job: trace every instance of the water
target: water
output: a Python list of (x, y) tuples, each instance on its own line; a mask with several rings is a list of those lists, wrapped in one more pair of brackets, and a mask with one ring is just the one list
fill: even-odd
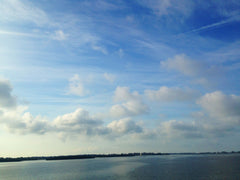
[(56, 180), (69, 180), (90, 179), (88, 180), (97, 179), (121, 179), (132, 180), (141, 179), (145, 180), (150, 179), (221, 179), (240, 179), (240, 155), (180, 155), (158, 156), (123, 157), (111, 158), (102, 158), (78, 160), (48, 161), (30, 161), (22, 162), (0, 163), (0, 179), (7, 180)]

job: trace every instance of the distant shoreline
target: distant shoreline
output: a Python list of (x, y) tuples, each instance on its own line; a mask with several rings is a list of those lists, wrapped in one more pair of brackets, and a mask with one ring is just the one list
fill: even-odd
[(43, 156), (25, 157), (21, 157), (13, 158), (9, 157), (5, 158), (0, 158), (0, 163), (3, 162), (17, 162), (26, 161), (41, 160), (45, 160), (49, 161), (54, 160), (64, 160), (83, 159), (104, 158), (113, 157), (127, 157), (140, 156), (159, 155), (209, 155), (233, 154), (240, 154), (240, 151), (235, 152), (235, 151), (228, 152), (224, 151), (220, 151), (222, 152), (204, 152), (196, 153), (192, 152), (178, 153), (155, 153), (151, 152), (135, 153), (130, 153), (112, 154), (90, 154), (74, 155), (70, 155), (52, 156)]

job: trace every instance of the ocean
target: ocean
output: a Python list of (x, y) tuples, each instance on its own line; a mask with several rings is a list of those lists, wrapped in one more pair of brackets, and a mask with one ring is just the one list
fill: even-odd
[(44, 160), (0, 163), (0, 180), (76, 180), (86, 179), (91, 180), (112, 179), (117, 180), (121, 179), (128, 180), (134, 180), (165, 179), (175, 179), (179, 180), (184, 179), (233, 179), (240, 180), (240, 154), (220, 154), (218, 155), (171, 155), (149, 156), (121, 157), (87, 159), (71, 160), (66, 160), (48, 161)]

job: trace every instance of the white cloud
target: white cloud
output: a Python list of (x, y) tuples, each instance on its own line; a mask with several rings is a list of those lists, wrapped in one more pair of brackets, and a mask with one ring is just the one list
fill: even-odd
[(71, 79), (70, 77), (69, 84), (69, 91), (68, 91), (69, 93), (74, 95), (83, 96), (87, 94), (88, 92), (85, 88), (83, 84), (83, 82), (81, 78), (80, 78), (78, 74), (75, 74)]
[[(105, 126), (102, 120), (97, 118), (98, 116), (93, 116), (87, 111), (81, 108), (77, 109), (73, 112), (57, 116), (53, 121), (51, 121), (44, 117), (40, 116), (33, 116), (28, 110), (28, 106), (21, 106), (17, 105), (16, 99), (11, 95), (12, 88), (9, 81), (1, 79), (0, 84), (0, 98), (1, 102), (0, 115), (0, 121), (1, 127), (6, 128), (9, 132), (13, 133), (24, 134), (34, 134), (43, 135), (49, 133), (60, 135), (62, 139), (66, 139), (70, 137), (82, 135), (86, 137), (95, 136), (114, 138), (120, 137), (126, 135), (124, 134), (140, 133), (143, 131), (140, 125), (128, 118), (126, 119), (121, 119), (117, 121), (114, 121)], [(138, 97), (137, 93), (124, 92), (129, 95), (123, 98), (125, 99), (129, 96), (132, 96), (132, 100)], [(72, 78), (72, 80), (79, 80), (79, 78), (77, 75)], [(131, 102), (126, 102), (131, 104)], [(13, 106), (16, 108), (11, 108)], [(134, 111), (135, 107), (132, 111), (130, 112)], [(121, 88), (118, 90), (121, 91)], [(127, 109), (131, 109), (130, 107)]]
[(180, 55), (176, 55), (174, 58), (170, 58), (165, 61), (161, 61), (161, 66), (165, 68), (170, 69), (176, 70), (186, 75), (191, 76), (196, 76), (200, 75), (206, 71), (206, 66), (201, 62), (193, 60), (188, 57), (184, 54), (178, 54)]
[[(143, 130), (139, 125), (130, 119), (123, 119), (116, 121), (114, 121), (107, 126), (103, 126), (103, 121), (97, 118), (97, 116), (91, 116), (88, 111), (81, 108), (76, 109), (74, 112), (69, 113), (58, 116), (52, 121), (47, 120), (45, 117), (39, 116), (33, 116), (28, 110), (28, 106), (18, 106), (15, 98), (11, 94), (12, 88), (9, 81), (1, 79), (0, 84), (0, 98), (1, 102), (0, 115), (0, 122), (9, 132), (23, 134), (37, 134), (56, 133), (60, 135), (64, 135), (66, 138), (77, 135), (93, 136), (110, 137), (114, 136), (114, 138), (122, 136), (129, 133), (139, 133)], [(135, 93), (131, 94), (130, 92), (124, 94), (128, 94), (124, 99), (132, 95), (132, 100), (139, 96)], [(135, 104), (132, 110), (129, 106), (128, 108), (131, 113), (136, 110)], [(78, 75), (76, 75), (71, 79), (74, 81), (79, 79)], [(126, 103), (131, 105), (132, 101)], [(117, 90), (121, 91), (121, 88)], [(13, 106), (16, 108), (11, 108)]]
[(235, 22), (236, 21), (240, 21), (240, 16), (238, 15), (236, 16), (235, 16), (228, 18), (228, 19), (217, 22), (207, 25), (200, 27), (196, 29), (194, 29), (188, 32), (189, 33), (196, 33), (204, 31), (206, 32), (206, 31), (214, 29), (220, 26), (223, 26), (229, 23)]
[(61, 132), (76, 133), (82, 134), (83, 133), (89, 135), (96, 134), (100, 132), (101, 127), (100, 127), (103, 122), (100, 120), (95, 119), (89, 115), (88, 111), (85, 110), (81, 108), (78, 108), (78, 109), (71, 113), (65, 114), (54, 119), (53, 123), (53, 127), (55, 131)]
[(26, 112), (27, 108), (27, 107), (22, 106), (18, 106), (16, 109), (12, 110), (11, 109), (3, 110), (0, 116), (0, 123), (5, 125), (6, 128), (11, 132), (23, 134), (27, 134), (31, 133), (38, 134), (43, 134), (49, 131), (50, 128), (49, 125), (48, 121), (44, 118), (40, 116), (33, 117), (29, 112)]
[(166, 121), (161, 123), (159, 129), (159, 133), (160, 135), (172, 138), (180, 137), (187, 138), (198, 138), (221, 137), (231, 133), (232, 134), (239, 131), (240, 119), (240, 96), (232, 95), (227, 95), (219, 91), (214, 91), (216, 92), (206, 94), (197, 100), (197, 104), (199, 104), (203, 109), (203, 111), (195, 112), (192, 118), (184, 121), (182, 120), (174, 120)]
[(77, 109), (73, 112), (61, 115), (57, 117), (52, 121), (50, 121), (43, 117), (39, 116), (33, 117), (33, 115), (27, 111), (28, 108), (23, 106), (19, 106), (14, 110), (2, 110), (0, 114), (0, 122), (10, 133), (27, 134), (34, 134), (43, 135), (49, 133), (53, 133), (63, 140), (76, 136), (83, 136), (88, 137), (95, 136), (106, 137), (111, 139), (121, 137), (125, 135), (130, 134), (138, 133), (139, 134), (144, 132), (141, 126), (129, 118), (122, 119), (113, 121), (106, 126), (103, 125), (103, 121), (94, 117), (96, 116), (91, 116), (88, 111), (81, 108)]
[(173, 138), (188, 138), (186, 139), (193, 138), (203, 138), (204, 136), (206, 137), (210, 134), (207, 134), (205, 130), (202, 128), (201, 124), (197, 123), (194, 121), (185, 121), (187, 122), (174, 120), (170, 120), (168, 121), (162, 122), (159, 128), (159, 134), (164, 137)]
[(145, 94), (150, 100), (155, 101), (165, 102), (182, 101), (188, 101), (193, 99), (197, 97), (198, 93), (197, 93), (193, 90), (189, 89), (171, 88), (164, 86), (163, 86), (158, 89), (160, 90), (145, 90)]
[(29, 2), (25, 1), (24, 2), (19, 0), (3, 0), (1, 1), (0, 2), (0, 13), (1, 11), (0, 17), (0, 21), (5, 21), (7, 22), (12, 21), (17, 22), (22, 21), (29, 22), (33, 23), (37, 25), (43, 25), (48, 23), (50, 21), (49, 20), (45, 12), (42, 10), (34, 6)]
[(146, 104), (144, 104), (140, 95), (135, 91), (131, 93), (128, 87), (117, 87), (114, 94), (114, 100), (117, 102), (122, 102), (121, 104), (117, 104), (112, 106), (110, 110), (110, 114), (114, 117), (121, 117), (134, 116), (146, 113), (147, 111), (148, 113), (148, 108)]
[(203, 109), (204, 111), (196, 112), (192, 119), (193, 120), (183, 121), (172, 120), (161, 123), (159, 130), (160, 132), (169, 137), (174, 137), (195, 138), (204, 138), (215, 137), (213, 138), (224, 136), (230, 133), (232, 134), (239, 130), (240, 118), (240, 114), (239, 110), (240, 106), (240, 97), (235, 95), (226, 95), (219, 91), (217, 91), (212, 93), (208, 93), (201, 97), (197, 102)]
[[(101, 119), (95, 118), (98, 116), (93, 116), (87, 111), (81, 108), (77, 109), (73, 112), (61, 115), (57, 117), (52, 121), (48, 121), (45, 117), (39, 116), (34, 116), (29, 112), (27, 112), (27, 107), (17, 106), (16, 98), (11, 95), (12, 88), (9, 81), (0, 79), (0, 123), (11, 132), (23, 134), (28, 134), (32, 133), (37, 134), (55, 133), (65, 135), (63, 136), (82, 135), (87, 137), (92, 136), (100, 136), (101, 138), (110, 137), (116, 138), (124, 136), (125, 134), (134, 135), (139, 138), (147, 138), (156, 137), (161, 138), (168, 137), (177, 138), (175, 137), (186, 138), (205, 138), (214, 135), (219, 137), (225, 133), (234, 132), (240, 123), (240, 96), (234, 95), (227, 95), (219, 91), (206, 94), (198, 99), (197, 103), (201, 106), (204, 111), (199, 113), (199, 116), (186, 120), (174, 120), (162, 122), (158, 128), (154, 127), (149, 129), (145, 129), (138, 123), (129, 118), (124, 118), (111, 122), (106, 126)], [(119, 103), (111, 107), (111, 114), (115, 117), (126, 117), (139, 115), (148, 112), (148, 107), (144, 103), (140, 94), (136, 91), (131, 92), (128, 87), (117, 87), (114, 93), (114, 100)], [(190, 100), (195, 96), (194, 92), (177, 88), (161, 87), (158, 91), (148, 90), (144, 92), (151, 100), (166, 101), (181, 101)], [(81, 81), (78, 75), (76, 75), (71, 78), (74, 81)], [(16, 107), (15, 109), (9, 107)]]
[(118, 86), (115, 91), (114, 94), (114, 101), (119, 102), (133, 100), (137, 100), (141, 98), (141, 97), (137, 91), (135, 91), (131, 93), (129, 87), (122, 87)]
[(108, 73), (104, 73), (103, 75), (106, 80), (112, 83), (115, 81), (115, 75)]
[(55, 32), (53, 36), (53, 40), (54, 39), (61, 41), (66, 40), (68, 36), (69, 35), (65, 34), (62, 30), (59, 30), (55, 31)]
[(118, 117), (131, 116), (135, 116), (146, 113), (148, 110), (147, 106), (140, 101), (128, 101), (128, 102), (120, 104), (114, 105), (111, 107), (110, 112), (113, 117)]
[(11, 132), (17, 132), (22, 134), (31, 133), (44, 134), (47, 130), (48, 132), (48, 124), (46, 120), (40, 116), (34, 117), (28, 112), (26, 112), (27, 108), (28, 107), (17, 105), (17, 101), (16, 97), (12, 96), (11, 91), (12, 93), (12, 87), (9, 81), (4, 79), (0, 79), (0, 123), (5, 125), (6, 128)]
[(100, 52), (106, 55), (108, 54), (108, 53), (107, 49), (103, 46), (98, 45), (94, 44), (92, 45), (92, 49)]
[(77, 135), (94, 136), (98, 136), (110, 138), (110, 139), (120, 137), (129, 134), (139, 133), (137, 134), (143, 133), (143, 128), (137, 123), (129, 118), (126, 118), (110, 122), (107, 126), (104, 126), (103, 121), (95, 118), (95, 116), (90, 116), (88, 111), (85, 110), (81, 108), (78, 108), (78, 109), (71, 113), (65, 114), (54, 119), (51, 130), (55, 132), (58, 132), (58, 134), (66, 136)]
[(17, 103), (17, 101), (16, 97), (15, 97), (11, 94), (12, 92), (12, 87), (9, 81), (4, 79), (0, 79), (0, 107), (7, 108), (9, 108), (16, 107)]
[(30, 33), (26, 33), (18, 32), (10, 31), (0, 30), (0, 34), (6, 35), (9, 36), (17, 36), (22, 37), (20, 36), (24, 37), (39, 38), (45, 37), (47, 36), (36, 34)]
[[(15, 109), (1, 109), (0, 116), (0, 123), (4, 125), (11, 132), (23, 134), (28, 134), (30, 133), (37, 134), (56, 133), (62, 135), (67, 138), (68, 137), (79, 135), (90, 136), (96, 136), (112, 138), (117, 138), (129, 134), (136, 134), (137, 138), (167, 137), (172, 138), (204, 138), (214, 136), (218, 137), (230, 132), (234, 132), (235, 125), (239, 125), (240, 113), (239, 114), (240, 101), (240, 97), (235, 95), (226, 95), (220, 92), (214, 92), (203, 96), (196, 102), (205, 110), (207, 114), (201, 113), (199, 117), (192, 120), (185, 121), (173, 120), (162, 122), (159, 128), (145, 129), (138, 123), (129, 118), (125, 118), (111, 122), (105, 127), (102, 120), (96, 118), (96, 116), (91, 116), (88, 111), (81, 108), (76, 109), (74, 112), (69, 113), (56, 117), (52, 122), (43, 117), (39, 116), (34, 117), (27, 111), (27, 107), (19, 106)], [(130, 98), (131, 100), (116, 106), (118, 106), (116, 111), (122, 108), (126, 108), (122, 114), (127, 115), (137, 115), (139, 110), (136, 111), (136, 114), (132, 113), (137, 109), (134, 105), (131, 105), (135, 108), (131, 109), (127, 104), (136, 103), (133, 101), (140, 97), (138, 93), (130, 93), (128, 88), (124, 87), (118, 87), (116, 90), (116, 100), (121, 101), (125, 101)], [(128, 110), (130, 112), (124, 112)]]
[(43, 117), (39, 116), (34, 117), (31, 113), (25, 111), (29, 108), (22, 106), (18, 106), (17, 109), (11, 110), (2, 110), (0, 116), (0, 123), (5, 125), (8, 131), (13, 133), (26, 134), (39, 134), (54, 133), (63, 134), (67, 136), (76, 135), (87, 135), (87, 136), (108, 134), (108, 129), (102, 126), (102, 121), (94, 118), (89, 115), (88, 111), (81, 108), (76, 109), (74, 112), (62, 115), (55, 118), (52, 122)]
[(222, 83), (223, 82), (218, 80), (221, 78), (224, 71), (219, 65), (209, 64), (205, 63), (204, 61), (194, 60), (184, 54), (180, 54), (175, 56), (164, 61), (161, 61), (161, 67), (164, 68), (171, 70), (174, 70), (179, 72), (194, 79), (193, 83), (195, 83), (203, 85), (209, 87)]
[(141, 133), (143, 131), (142, 127), (135, 122), (129, 118), (125, 118), (123, 119), (119, 119), (121, 120), (114, 121), (109, 124), (108, 125), (107, 127), (111, 130), (113, 134), (118, 133), (116, 134), (121, 134), (125, 135), (123, 134), (134, 133)]
[[(93, 51), (98, 51), (106, 55), (109, 53), (106, 47), (102, 42), (101, 37), (97, 36), (94, 30), (90, 28), (92, 23), (92, 21), (89, 17), (82, 14), (75, 15), (71, 14), (66, 14), (63, 16), (57, 16), (51, 13), (46, 12), (35, 4), (35, 2), (26, 0), (0, 0), (0, 22), (4, 22), (9, 23), (13, 22), (19, 25), (33, 24), (36, 26), (32, 29), (30, 28), (28, 32), (17, 32), (1, 29), (0, 34), (12, 35), (17, 36), (37, 38), (48, 38), (60, 41), (69, 40), (66, 42), (76, 47), (81, 47), (82, 50), (88, 51), (90, 47)], [(112, 3), (102, 2), (97, 2), (101, 7), (114, 5)], [(96, 6), (96, 3), (88, 3), (92, 10), (92, 5)]]
[(212, 93), (208, 93), (201, 97), (197, 102), (210, 116), (219, 120), (226, 121), (233, 121), (240, 122), (240, 96), (232, 95), (226, 95), (219, 91), (216, 91)]
[(150, 8), (157, 16), (169, 16), (178, 14), (179, 17), (179, 14), (185, 16), (189, 16), (194, 8), (194, 3), (193, 3), (189, 0), (182, 0), (181, 2), (177, 0), (147, 0), (149, 1), (140, 0), (138, 2), (146, 7)]

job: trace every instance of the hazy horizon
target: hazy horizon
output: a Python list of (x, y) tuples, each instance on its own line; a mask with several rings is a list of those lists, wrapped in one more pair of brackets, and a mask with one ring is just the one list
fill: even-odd
[(236, 0), (203, 1), (197, 0), (138, 0), (134, 1), (120, 0), (113, 1), (99, 0), (60, 0), (56, 1), (0, 0), (0, 153), (0, 157), (38, 156), (80, 154), (87, 154), (143, 152), (187, 152), (240, 151), (240, 62), (240, 1)]

